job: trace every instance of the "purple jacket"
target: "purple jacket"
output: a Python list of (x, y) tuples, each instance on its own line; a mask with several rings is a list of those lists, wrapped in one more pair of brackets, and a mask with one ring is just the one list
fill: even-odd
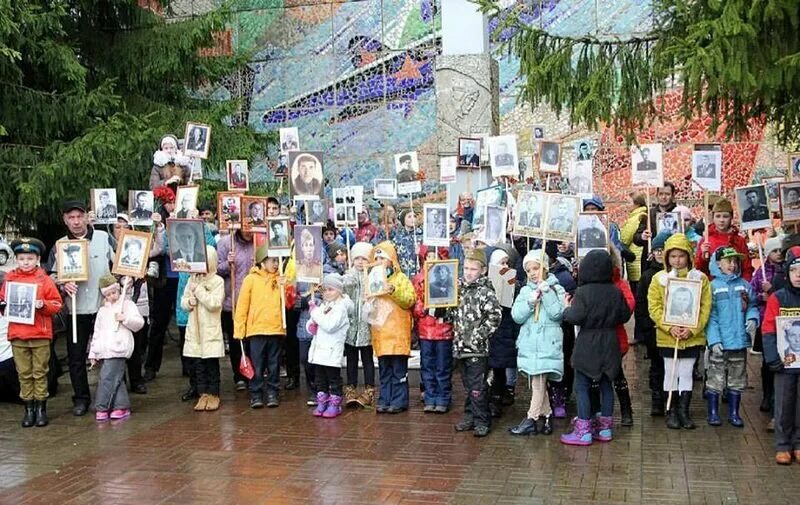
[[(783, 268), (782, 264), (775, 264), (768, 261), (764, 263), (764, 270), (766, 273), (766, 279), (765, 279), (761, 268), (756, 269), (750, 283), (756, 298), (757, 305), (759, 312), (759, 320), (763, 321), (764, 314), (766, 306), (766, 301), (762, 299), (762, 295), (763, 291), (761, 285), (764, 280), (772, 284), (776, 276), (781, 276), (783, 273)], [(773, 286), (773, 292), (775, 289)]]
[[(244, 280), (250, 270), (254, 265), (254, 241), (249, 242), (243, 241), (237, 232), (235, 236), (235, 290), (238, 296), (239, 291)], [(218, 263), (217, 270), (217, 274), (223, 278), (225, 283), (225, 298), (223, 304), (223, 311), (233, 312), (231, 293), (231, 266), (227, 260), (228, 255), (231, 249), (231, 235), (222, 235), (217, 244)]]

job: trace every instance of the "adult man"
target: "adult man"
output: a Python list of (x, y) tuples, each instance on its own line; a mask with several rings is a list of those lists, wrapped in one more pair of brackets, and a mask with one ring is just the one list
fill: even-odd
[(452, 286), (452, 281), (450, 271), (448, 267), (444, 265), (437, 265), (433, 267), (431, 274), (432, 280), (429, 286), (429, 298), (435, 299), (438, 298), (447, 298), (451, 296)]
[(589, 142), (581, 141), (579, 144), (578, 148), (577, 161), (588, 161), (592, 159), (592, 155), (590, 147), (588, 143)]
[(519, 220), (520, 226), (524, 227), (537, 229), (541, 228), (542, 214), (541, 204), (538, 197), (534, 194), (529, 197), (524, 201)]
[(25, 319), (29, 319), (32, 315), (32, 309), (33, 297), (32, 288), (24, 285), (18, 285), (15, 294), (15, 298), (10, 300), (7, 305), (8, 309), (8, 313), (10, 317), (15, 317)]
[(701, 163), (697, 167), (696, 178), (716, 178), (716, 164), (712, 162), (712, 159), (710, 155), (705, 154), (700, 157)]
[(686, 326), (691, 326), (692, 320), (692, 308), (694, 304), (692, 292), (688, 288), (682, 287), (678, 287), (671, 293), (669, 311), (669, 316), (677, 319), (683, 322), (686, 322)]
[(595, 216), (591, 216), (591, 226), (582, 229), (579, 234), (578, 239), (578, 248), (603, 248), (607, 247), (605, 231)]
[(247, 189), (247, 175), (242, 164), (238, 162), (232, 164), (230, 180), (231, 180), (231, 187), (235, 189)]
[(761, 202), (759, 192), (754, 189), (751, 189), (746, 191), (745, 195), (748, 208), (744, 209), (742, 216), (742, 222), (748, 222), (765, 220), (769, 220), (770, 216), (768, 206), (764, 203)]
[(659, 221), (658, 231), (660, 232), (665, 230), (671, 233), (678, 233), (678, 222), (674, 213), (663, 213), (661, 218)]
[(480, 163), (479, 157), (475, 151), (475, 144), (471, 141), (468, 140), (463, 142), (462, 150), (463, 152), (459, 158), (459, 162), (460, 166), (478, 167)]
[(99, 199), (99, 206), (96, 218), (104, 220), (112, 220), (116, 218), (117, 214), (117, 209), (116, 205), (111, 203), (110, 198), (109, 192), (104, 190), (100, 192)]
[(61, 257), (65, 259), (62, 269), (63, 272), (69, 274), (75, 274), (81, 272), (83, 268), (81, 254), (81, 247), (76, 244), (67, 244), (62, 251), (66, 255)]
[(195, 126), (190, 129), (189, 139), (187, 141), (187, 150), (203, 152), (205, 150), (206, 140), (206, 136), (205, 129), (200, 127)]
[[(77, 314), (75, 330), (78, 342), (74, 344), (71, 335), (67, 340), (68, 365), (73, 392), (73, 415), (82, 416), (86, 414), (90, 403), (90, 393), (86, 365), (89, 337), (93, 330), (95, 316), (102, 300), (100, 295), (99, 278), (108, 273), (114, 254), (107, 232), (96, 230), (88, 224), (85, 204), (75, 200), (69, 200), (62, 207), (62, 218), (67, 228), (67, 235), (62, 239), (86, 239), (89, 243), (88, 265), (89, 277), (88, 281), (78, 283), (70, 282), (60, 284), (61, 291), (69, 312)], [(46, 267), (47, 272), (56, 273), (56, 248), (52, 248)], [(69, 326), (68, 335), (72, 334), (71, 318), (67, 318)], [(74, 294), (74, 305), (72, 300)]]
[(189, 264), (205, 262), (205, 243), (201, 236), (197, 233), (195, 228), (191, 224), (184, 222), (178, 222), (171, 231), (174, 240), (172, 242), (176, 246), (172, 256), (174, 261), (182, 260)]
[(506, 142), (501, 141), (496, 144), (496, 153), (494, 157), (494, 163), (495, 167), (500, 168), (506, 168), (510, 166), (513, 167), (514, 165), (514, 157), (509, 152), (508, 146)]
[(795, 321), (785, 328), (784, 334), (785, 346), (783, 350), (783, 355), (785, 356), (794, 355), (796, 362), (800, 357), (800, 321)]
[(251, 225), (256, 226), (263, 226), (265, 222), (265, 213), (264, 208), (262, 203), (258, 201), (254, 201), (249, 204), (248, 209), (248, 216), (250, 217)]
[(288, 247), (288, 236), (286, 228), (284, 222), (280, 221), (275, 221), (270, 224), (271, 231), (269, 235), (270, 243), (269, 242), (270, 247)]
[(180, 204), (180, 208), (176, 213), (177, 218), (184, 219), (189, 217), (189, 213), (194, 209), (194, 205), (193, 201), (192, 194), (187, 192), (182, 195)]
[(556, 211), (549, 221), (549, 230), (551, 231), (563, 233), (570, 233), (572, 230), (574, 218), (570, 203), (566, 198), (559, 198), (554, 206)]
[(223, 199), (222, 212), (224, 214), (224, 218), (231, 221), (239, 221), (235, 218), (239, 212), (239, 199), (231, 196)]
[(650, 152), (649, 148), (645, 147), (640, 150), (642, 161), (637, 163), (636, 170), (640, 172), (643, 171), (653, 171), (657, 169), (657, 164), (653, 161), (649, 160), (649, 156)]
[(410, 154), (405, 154), (400, 156), (399, 161), (399, 167), (400, 169), (397, 173), (397, 183), (406, 183), (415, 181), (417, 178), (417, 174), (412, 167), (412, 158)]
[(310, 223), (325, 223), (328, 218), (327, 206), (323, 200), (315, 200), (310, 203)]
[(267, 197), (267, 217), (276, 217), (280, 215), (280, 204), (275, 197)]
[(313, 156), (309, 154), (304, 154), (299, 156), (295, 162), (297, 172), (295, 176), (292, 180), (293, 192), (293, 196), (320, 196), (322, 188), (321, 174), (319, 168), (317, 159)]
[(150, 220), (152, 217), (152, 210), (148, 209), (148, 193), (144, 191), (140, 191), (135, 194), (135, 206), (131, 213), (131, 218), (138, 221), (145, 220)]
[(495, 243), (503, 241), (502, 214), (502, 209), (494, 208), (487, 208), (486, 217), (486, 230), (484, 237), (488, 242), (486, 243)]
[(278, 159), (278, 163), (275, 172), (275, 177), (286, 177), (288, 170), (288, 156), (285, 154), (280, 154)]
[(558, 165), (559, 159), (559, 152), (560, 146), (556, 143), (551, 142), (547, 142), (542, 144), (542, 163), (546, 165), (553, 166)]
[(646, 270), (649, 253), (648, 241), (657, 234), (657, 219), (658, 213), (665, 212), (671, 212), (677, 206), (674, 200), (675, 192), (675, 187), (673, 183), (669, 182), (665, 182), (663, 187), (659, 188), (657, 194), (657, 201), (653, 204), (649, 210), (649, 220), (650, 228), (648, 228), (648, 222), (647, 215), (642, 214), (638, 215), (641, 220), (637, 230), (634, 234), (633, 243), (642, 248), (640, 265), (641, 271)]

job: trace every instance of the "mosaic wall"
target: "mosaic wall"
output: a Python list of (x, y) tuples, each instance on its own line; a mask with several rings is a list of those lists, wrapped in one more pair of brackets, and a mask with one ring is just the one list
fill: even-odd
[[(230, 80), (216, 92), (220, 97), (242, 97), (247, 109), (238, 120), (262, 132), (295, 125), (300, 128), (302, 148), (326, 151), (326, 171), (332, 184), (369, 184), (373, 178), (393, 173), (392, 154), (416, 149), (423, 169), (430, 173), (436, 163), (434, 61), (441, 49), (439, 0), (243, 0), (236, 2), (230, 32), (233, 50), (252, 55), (248, 69)], [(625, 200), (629, 178), (628, 151), (611, 129), (595, 132), (570, 127), (565, 118), (557, 118), (550, 110), (532, 110), (516, 101), (519, 61), (496, 52), (500, 70), (501, 133), (517, 133), (522, 154), (532, 155), (530, 136), (532, 124), (545, 124), (547, 137), (568, 143), (590, 137), (596, 145), (595, 189), (617, 203)], [(526, 0), (525, 21), (566, 36), (590, 32), (619, 37), (647, 31), (651, 26), (649, 0)], [(724, 184), (726, 188), (785, 171), (786, 155), (765, 139), (766, 130), (755, 126), (746, 142), (723, 144), (725, 169)], [(676, 118), (642, 132), (638, 140), (664, 143), (666, 178), (679, 182), (682, 198), (694, 199), (687, 180), (692, 143), (714, 141), (705, 135), (706, 118), (684, 124)], [(173, 16), (190, 16), (215, 8), (215, 0), (179, 0), (173, 3)], [(678, 94), (663, 97), (668, 110), (676, 110)], [(263, 165), (255, 179), (270, 177)], [(439, 186), (429, 182), (427, 190), (436, 190)]]

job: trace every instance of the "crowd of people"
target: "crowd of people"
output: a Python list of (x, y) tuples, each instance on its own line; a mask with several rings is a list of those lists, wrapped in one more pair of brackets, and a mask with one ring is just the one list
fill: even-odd
[[(307, 388), (306, 402), (315, 417), (336, 418), (345, 407), (373, 407), (378, 414), (397, 414), (410, 408), (408, 360), (413, 346), (420, 349), (420, 382), (424, 413), (444, 413), (453, 407), (453, 370), (459, 368), (464, 392), (463, 418), (453, 428), (483, 437), (514, 400), (520, 373), (531, 389), (530, 406), (524, 418), (509, 430), (512, 435), (552, 434), (555, 419), (568, 417), (568, 401), (574, 394), (576, 407), (569, 432), (559, 437), (563, 444), (585, 446), (614, 439), (614, 396), (619, 400), (621, 426), (633, 425), (631, 399), (622, 363), (631, 343), (647, 346), (652, 416), (665, 416), (667, 429), (694, 429), (689, 407), (698, 381), (707, 405), (707, 424), (721, 426), (720, 402), (727, 401), (728, 424), (741, 428), (740, 401), (747, 382), (746, 363), (749, 353), (760, 353), (763, 394), (762, 410), (772, 413), (777, 464), (800, 462), (799, 373), (791, 347), (779, 352), (777, 319), (800, 310), (800, 235), (774, 235), (765, 242), (763, 264), (754, 269), (747, 241), (733, 224), (733, 208), (727, 199), (718, 200), (708, 214), (709, 223), (675, 201), (675, 187), (668, 183), (657, 191), (657, 202), (648, 210), (643, 194), (631, 195), (629, 218), (620, 226), (610, 225), (610, 246), (576, 259), (572, 243), (518, 237), (511, 228), (502, 243), (487, 244), (472, 226), (475, 198), (464, 192), (449, 219), (450, 247), (426, 247), (415, 209), (383, 203), (374, 223), (368, 206), (361, 209), (355, 229), (325, 225), (323, 236), (324, 275), (318, 284), (297, 281), (306, 254), (292, 248), (286, 261), (270, 256), (268, 243), (259, 244), (252, 232), (218, 232), (213, 207), (203, 207), (198, 214), (205, 222), (207, 274), (190, 274), (171, 271), (164, 223), (175, 213), (174, 190), (188, 178), (186, 167), (169, 162), (154, 167), (150, 180), (161, 205), (153, 215), (151, 264), (145, 279), (118, 278), (109, 273), (120, 232), (133, 226), (123, 213), (107, 232), (92, 224), (93, 217), (81, 200), (66, 201), (62, 209), (67, 238), (89, 241), (89, 280), (57, 284), (53, 254), (36, 238), (19, 238), (12, 243), (17, 265), (5, 277), (0, 293), (3, 309), (15, 301), (8, 298), (9, 282), (36, 284), (35, 323), (7, 322), (7, 335), (24, 410), (23, 427), (48, 425), (47, 400), (58, 374), (52, 348), (55, 320), (66, 337), (74, 416), (84, 416), (93, 405), (97, 422), (129, 418), (135, 405), (127, 393), (144, 394), (160, 372), (165, 337), (174, 314), (180, 335), (183, 372), (190, 384), (181, 400), (195, 402), (194, 411), (214, 411), (220, 408), (221, 358), (230, 357), (228, 372), (237, 391), (247, 391), (251, 409), (280, 407), (282, 389)], [(426, 261), (458, 259), (458, 303), (452, 307), (426, 307)], [(492, 266), (502, 274), (515, 269), (513, 303), (503, 306), (487, 273)], [(386, 285), (381, 294), (368, 294), (366, 270), (375, 263), (386, 270)], [(654, 231), (660, 212), (679, 212), (684, 232)], [(683, 308), (696, 312), (696, 323), (688, 327), (665, 322)], [(672, 278), (695, 281), (697, 292), (684, 294), (667, 290)], [(92, 405), (86, 362), (101, 369)], [(9, 354), (0, 341), (1, 386), (7, 384)], [(583, 211), (605, 211), (601, 196), (584, 199)], [(278, 216), (283, 211), (277, 198), (268, 198), (267, 216)], [(292, 225), (303, 224), (303, 212), (289, 212)], [(624, 326), (633, 317), (636, 323), (632, 343)]]

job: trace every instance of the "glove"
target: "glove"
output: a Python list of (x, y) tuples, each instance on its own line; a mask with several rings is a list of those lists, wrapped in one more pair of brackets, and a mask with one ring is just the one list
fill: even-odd
[(542, 293), (542, 294), (547, 292), (550, 290), (550, 286), (547, 282), (543, 281), (537, 286), (537, 290)]
[(721, 356), (723, 352), (723, 348), (721, 343), (717, 343), (711, 346), (711, 351), (713, 355), (717, 356)]
[(752, 339), (754, 338), (756, 333), (757, 325), (756, 321), (751, 319), (746, 322), (746, 327), (745, 325), (746, 332), (750, 337)]
[(536, 307), (535, 306), (539, 301), (541, 294), (538, 290), (534, 290), (531, 295), (531, 297), (529, 301), (529, 305), (532, 307)]

